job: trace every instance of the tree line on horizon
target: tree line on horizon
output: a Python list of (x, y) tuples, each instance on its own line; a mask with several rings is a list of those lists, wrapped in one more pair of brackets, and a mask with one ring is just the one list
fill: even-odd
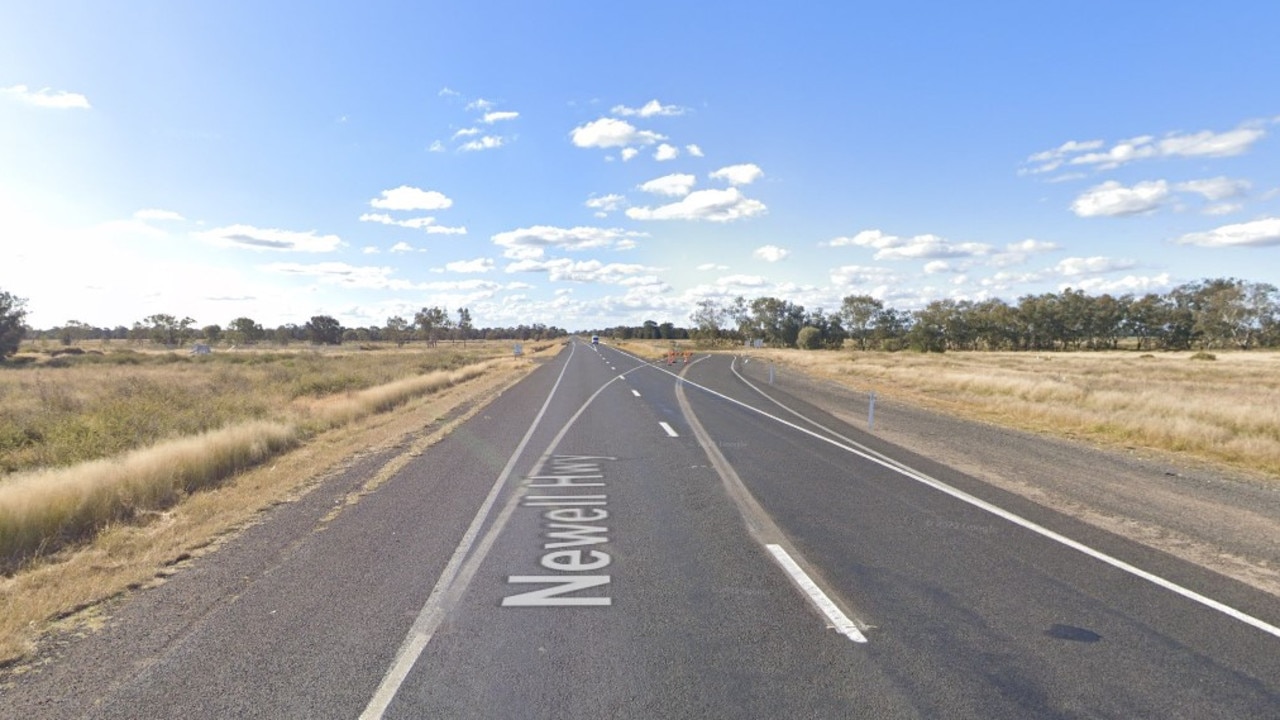
[[(1015, 304), (1001, 300), (936, 300), (913, 312), (894, 308), (869, 295), (848, 295), (836, 311), (810, 310), (789, 300), (766, 296), (748, 300), (740, 295), (728, 304), (708, 298), (696, 303), (687, 328), (648, 319), (639, 326), (623, 325), (581, 331), (621, 340), (652, 339), (747, 342), (757, 339), (770, 346), (812, 349), (913, 350), (924, 352), (1002, 350), (1020, 351), (1105, 350), (1127, 347), (1139, 350), (1248, 349), (1280, 347), (1280, 294), (1275, 285), (1220, 277), (1187, 283), (1162, 294), (1091, 295), (1076, 289), (1020, 297)], [(351, 342), (423, 342), (430, 346), (442, 340), (465, 343), (470, 340), (545, 340), (568, 336), (566, 329), (539, 323), (509, 327), (474, 328), (469, 308), (458, 308), (456, 320), (442, 306), (423, 307), (410, 319), (392, 315), (383, 326), (345, 327), (330, 315), (315, 315), (302, 325), (288, 323), (270, 329), (247, 317), (238, 317), (226, 325), (198, 326), (193, 318), (155, 313), (130, 326), (97, 327), (72, 320), (53, 328), (35, 330), (25, 326), (25, 301), (0, 289), (0, 358), (13, 354), (24, 337), (41, 338), (69, 345), (86, 340), (123, 340), (178, 347), (198, 340), (208, 344), (251, 345), (261, 342), (336, 345)]]
[(1024, 351), (1109, 350), (1126, 347), (1138, 350), (1248, 349), (1280, 347), (1280, 293), (1273, 284), (1221, 278), (1186, 283), (1162, 294), (1091, 295), (1076, 289), (1020, 297), (1015, 304), (1000, 300), (937, 300), (915, 311), (898, 310), (869, 295), (848, 295), (836, 311), (811, 310), (785, 299), (765, 296), (749, 300), (741, 296), (726, 304), (708, 298), (697, 303), (688, 329), (650, 320), (639, 326), (618, 326), (592, 331), (616, 339), (656, 339), (748, 342), (757, 339), (770, 346), (812, 349), (913, 350), (924, 352), (965, 351)]
[(26, 301), (0, 289), (0, 358), (14, 354), (23, 338), (51, 340), (66, 346), (89, 340), (122, 340), (138, 343), (147, 342), (168, 347), (181, 347), (193, 343), (251, 346), (263, 342), (285, 345), (299, 342), (320, 345), (337, 345), (354, 342), (392, 342), (400, 346), (417, 341), (432, 346), (443, 340), (465, 343), (472, 340), (546, 340), (568, 335), (564, 329), (539, 323), (504, 327), (475, 328), (469, 308), (458, 308), (456, 319), (440, 306), (424, 307), (410, 319), (391, 315), (383, 326), (345, 327), (335, 318), (327, 315), (314, 315), (304, 324), (286, 323), (271, 329), (248, 317), (235, 318), (225, 326), (215, 324), (199, 326), (193, 318), (161, 313), (148, 316), (130, 326), (100, 327), (73, 320), (48, 329), (33, 329), (25, 325)]

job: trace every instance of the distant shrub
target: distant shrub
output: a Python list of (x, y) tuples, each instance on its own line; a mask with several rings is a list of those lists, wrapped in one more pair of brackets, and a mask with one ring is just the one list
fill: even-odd
[(797, 346), (802, 349), (811, 350), (815, 350), (821, 348), (822, 344), (821, 332), (818, 328), (810, 326), (805, 326), (799, 332), (797, 339)]
[(1214, 361), (1218, 359), (1215, 354), (1202, 351), (1200, 351), (1191, 356), (1189, 360), (1198, 361)]
[(1141, 355), (1140, 354), (1139, 359), (1154, 359), (1154, 355), (1149, 353), (1145, 353)]

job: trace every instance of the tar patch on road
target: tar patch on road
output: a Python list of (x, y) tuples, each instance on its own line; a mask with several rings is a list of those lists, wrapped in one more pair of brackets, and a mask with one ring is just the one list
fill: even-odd
[(1045, 634), (1051, 638), (1079, 642), (1092, 643), (1102, 640), (1102, 636), (1089, 630), (1073, 626), (1061, 624), (1053, 624)]

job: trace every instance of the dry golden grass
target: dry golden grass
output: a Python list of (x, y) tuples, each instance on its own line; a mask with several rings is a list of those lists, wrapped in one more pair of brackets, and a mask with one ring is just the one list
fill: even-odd
[(805, 351), (761, 349), (750, 354), (858, 389), (962, 415), (1030, 430), (1080, 438), (1104, 444), (1165, 450), (1228, 466), (1280, 476), (1280, 352), (1220, 352), (1214, 361), (1193, 360), (1190, 353), (1137, 354), (1132, 352), (1028, 353), (959, 353), (937, 354)]
[(649, 360), (659, 360), (665, 358), (668, 352), (677, 347), (681, 353), (686, 350), (694, 350), (695, 346), (692, 341), (652, 340), (635, 340), (615, 341), (611, 339), (603, 339), (601, 340), (624, 351)]
[(27, 473), (12, 478), (0, 486), (0, 567), (10, 572), (32, 558), (80, 540), (112, 523), (132, 521), (141, 514), (169, 507), (186, 494), (209, 487), (292, 446), (302, 438), (296, 427), (261, 420), (162, 443), (151, 448), (131, 451), (120, 459), (101, 459), (70, 467)]
[(509, 353), (510, 344), (497, 342), (427, 348), (408, 346), (363, 350), (346, 347), (222, 351), (208, 356), (109, 347), (104, 353), (89, 345), (89, 354), (44, 359), (19, 366), (0, 364), (0, 475), (110, 457), (167, 439), (191, 435), (250, 420), (297, 421), (299, 412), (320, 399), (358, 391), (437, 370), (450, 370)]
[[(57, 619), (69, 614), (81, 624), (93, 625), (93, 614), (77, 612), (130, 589), (161, 581), (175, 571), (175, 561), (213, 548), (233, 530), (251, 523), (263, 508), (301, 496), (321, 478), (356, 454), (402, 445), (405, 436), (417, 434), (417, 439), (397, 455), (368, 485), (383, 481), (391, 468), (398, 468), (478, 411), (492, 398), (523, 377), (534, 365), (528, 361), (513, 362), (509, 359), (461, 369), (448, 384), (435, 381), (405, 382), (398, 389), (354, 394), (347, 398), (332, 398), (306, 410), (309, 416), (332, 422), (335, 416), (347, 423), (303, 441), (284, 454), (215, 484), (212, 490), (182, 496), (180, 502), (164, 510), (143, 512), (132, 522), (115, 522), (100, 530), (89, 544), (76, 546), (30, 564), (12, 576), (0, 578), (0, 664), (31, 653), (35, 639)], [(421, 431), (466, 402), (471, 410), (427, 434)], [(535, 356), (554, 356), (560, 346), (546, 345), (527, 351)], [(364, 409), (355, 413), (342, 405), (353, 405)], [(387, 407), (397, 407), (397, 412), (376, 412)]]
[(207, 488), (319, 432), (344, 425), (487, 372), (501, 346), (472, 344), (465, 355), (454, 347), (435, 350), (244, 352), (193, 359), (172, 353), (125, 353), (58, 358), (58, 363), (6, 369), (0, 373), (0, 438), (0, 461), (23, 470), (0, 477), (0, 571), (11, 572), (36, 557), (91, 536), (100, 528), (168, 507), (190, 493)]

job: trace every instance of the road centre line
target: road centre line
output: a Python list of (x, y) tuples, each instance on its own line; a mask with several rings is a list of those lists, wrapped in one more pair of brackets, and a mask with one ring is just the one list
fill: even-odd
[(679, 437), (679, 435), (668, 423), (660, 421), (659, 424), (669, 437)]
[(766, 544), (766, 548), (810, 600), (828, 619), (836, 630), (856, 643), (867, 643), (866, 638), (849, 618), (803, 570), (779, 544)]
[(1280, 628), (1227, 605), (1067, 537), (907, 466), (869, 451), (865, 451), (810, 430), (741, 401), (684, 378), (659, 366), (648, 365), (652, 368), (672, 376), (678, 381), (756, 413), (788, 427), (876, 464), (934, 489), (1109, 565), (1274, 636), (1280, 639)]
[(371, 700), (360, 716), (361, 720), (380, 720), (445, 615), (443, 600), (463, 564), (500, 493), (514, 469), (515, 465), (543, 418), (570, 365), (577, 344), (571, 346), (570, 354), (539, 411), (505, 465), (467, 529), (397, 652), (395, 658)]
[(641, 397), (641, 395), (638, 390), (632, 389), (631, 391), (633, 395), (633, 396), (638, 397), (636, 398)]
[[(524, 486), (517, 487), (477, 545), (474, 539), (484, 524), (500, 490), (504, 487), (517, 461), (541, 420), (569, 366), (577, 343), (572, 343), (570, 354), (543, 406), (503, 470), (454, 553), (397, 654), (394, 662), (369, 704), (360, 716), (360, 720), (380, 720), (451, 607), (463, 594), (481, 563), (525, 494)], [(598, 396), (619, 379), (643, 366), (638, 366), (606, 382), (592, 394), (564, 425), (535, 464), (530, 474), (539, 474), (569, 430)], [(473, 544), (476, 550), (470, 553)]]

